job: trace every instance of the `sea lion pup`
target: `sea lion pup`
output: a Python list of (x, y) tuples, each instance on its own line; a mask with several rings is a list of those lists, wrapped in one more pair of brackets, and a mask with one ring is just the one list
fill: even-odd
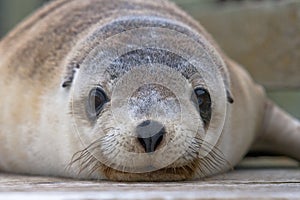
[(262, 87), (254, 83), (246, 72), (237, 64), (226, 57), (206, 31), (197, 23), (172, 3), (164, 0), (61, 0), (54, 1), (42, 8), (18, 26), (0, 42), (0, 170), (7, 172), (58, 176), (91, 179), (104, 179), (124, 181), (168, 181), (198, 179), (226, 171), (234, 167), (253, 146), (257, 150), (269, 151), (300, 159), (300, 143), (299, 122), (281, 110), (266, 98)]

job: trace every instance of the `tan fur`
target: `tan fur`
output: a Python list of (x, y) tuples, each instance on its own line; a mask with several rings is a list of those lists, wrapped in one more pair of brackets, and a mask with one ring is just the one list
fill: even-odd
[[(93, 178), (131, 181), (142, 180), (156, 181), (161, 180), (182, 180), (202, 177), (226, 171), (239, 162), (254, 143), (258, 146), (252, 149), (281, 153), (300, 160), (300, 144), (299, 121), (289, 116), (267, 100), (262, 87), (255, 84), (248, 75), (239, 65), (227, 58), (210, 36), (201, 26), (173, 4), (164, 0), (84, 0), (56, 0), (39, 10), (9, 33), (0, 43), (0, 168), (4, 171), (83, 178)], [(101, 41), (108, 37), (121, 32), (122, 28), (128, 30), (137, 26), (155, 26), (150, 23), (163, 23), (156, 26), (160, 27), (164, 25), (171, 29), (185, 34), (202, 45), (204, 49), (208, 52), (221, 75), (226, 89), (229, 101), (233, 97), (235, 103), (228, 105), (226, 116), (225, 127), (215, 149), (217, 153), (208, 156), (207, 160), (196, 159), (184, 166), (180, 166), (183, 161), (179, 161), (169, 168), (153, 172), (138, 174), (119, 171), (98, 163), (94, 166), (85, 164), (94, 164), (95, 159), (90, 156), (87, 163), (75, 163), (85, 156), (84, 148), (74, 130), (71, 115), (81, 115), (83, 107), (81, 99), (75, 99), (72, 104), (72, 83), (76, 77), (74, 70), (79, 69)], [(123, 24), (107, 30), (100, 30), (105, 25), (118, 22), (117, 20), (130, 15), (135, 16), (150, 16), (149, 21), (145, 20)], [(201, 166), (205, 166), (209, 160), (218, 159), (214, 156), (222, 154), (221, 166), (217, 166), (207, 172), (203, 172)], [(87, 171), (77, 172), (86, 168), (91, 169), (96, 168), (99, 173), (91, 173)], [(111, 87), (110, 83), (104, 81), (103, 85), (107, 91)], [(82, 126), (91, 126), (85, 120), (82, 115)], [(67, 168), (71, 161), (76, 164), (74, 168)], [(170, 24), (161, 21), (156, 18), (169, 20)], [(195, 84), (202, 81), (198, 78), (193, 80)], [(90, 83), (88, 78), (82, 85)], [(72, 113), (75, 106), (77, 112)]]

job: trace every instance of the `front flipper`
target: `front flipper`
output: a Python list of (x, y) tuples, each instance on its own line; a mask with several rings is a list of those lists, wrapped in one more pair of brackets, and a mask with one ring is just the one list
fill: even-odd
[(251, 151), (256, 151), (269, 153), (283, 155), (288, 156), (300, 161), (300, 121), (297, 119), (291, 116), (280, 108), (270, 101), (266, 102), (266, 108), (263, 126), (262, 130), (255, 143)]

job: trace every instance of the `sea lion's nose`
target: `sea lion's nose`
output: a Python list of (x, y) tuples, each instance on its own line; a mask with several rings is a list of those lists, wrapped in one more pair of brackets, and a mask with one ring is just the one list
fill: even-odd
[(166, 132), (164, 127), (161, 123), (154, 121), (150, 120), (146, 120), (137, 126), (136, 130), (137, 138), (139, 142), (143, 147), (144, 148), (146, 153), (149, 153), (154, 152), (162, 141), (165, 133)]

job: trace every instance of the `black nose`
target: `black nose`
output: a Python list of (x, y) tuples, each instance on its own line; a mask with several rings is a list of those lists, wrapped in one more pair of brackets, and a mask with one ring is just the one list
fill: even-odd
[(144, 148), (146, 153), (154, 152), (161, 142), (162, 142), (164, 134), (165, 134), (165, 129), (163, 125), (158, 122), (150, 120), (146, 120), (137, 126), (136, 130), (137, 136), (137, 138), (140, 143)]

